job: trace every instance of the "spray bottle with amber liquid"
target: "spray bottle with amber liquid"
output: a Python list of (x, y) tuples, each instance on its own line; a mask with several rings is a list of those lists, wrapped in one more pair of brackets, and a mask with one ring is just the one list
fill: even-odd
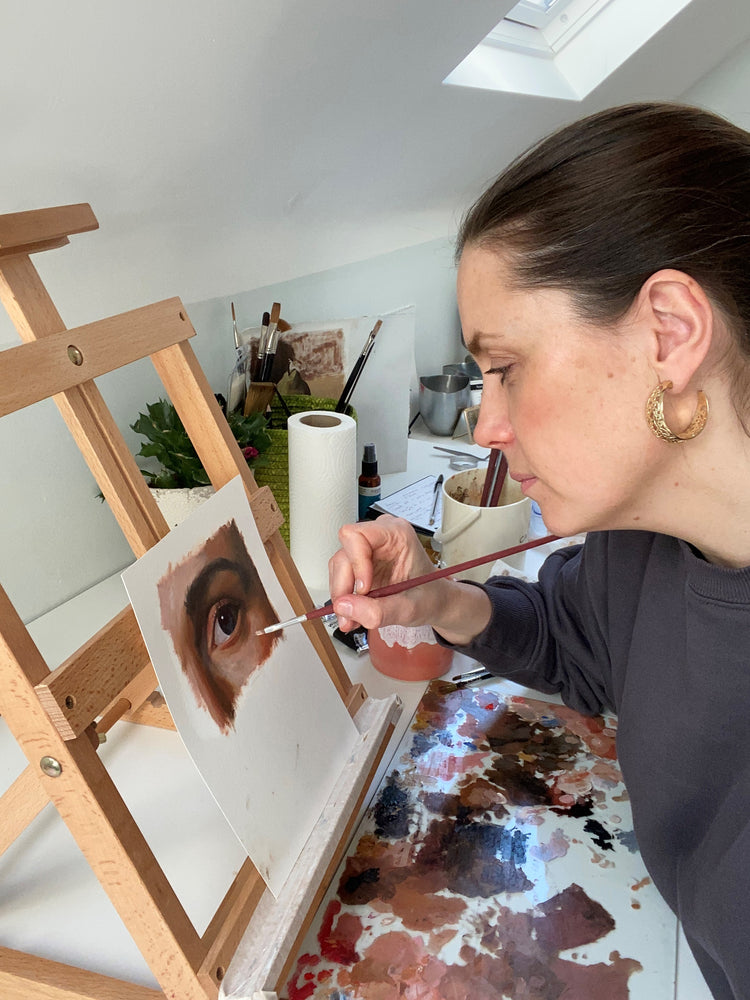
[(369, 507), (381, 497), (381, 479), (378, 473), (378, 467), (374, 443), (367, 443), (364, 448), (361, 471), (358, 481), (358, 516), (360, 521), (366, 518)]

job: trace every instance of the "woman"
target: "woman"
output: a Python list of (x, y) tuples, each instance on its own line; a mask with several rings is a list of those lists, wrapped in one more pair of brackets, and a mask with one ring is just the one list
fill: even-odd
[(342, 529), (342, 549), (331, 559), (331, 591), (341, 627), (431, 623), (440, 638), (499, 674), (544, 692), (559, 692), (567, 704), (586, 713), (617, 711), (619, 760), (629, 790), (641, 853), (656, 884), (678, 917), (716, 1000), (750, 998), (750, 875), (750, 749), (750, 146), (749, 135), (713, 115), (687, 106), (644, 104), (608, 110), (562, 129), (513, 163), (471, 208), (458, 235), (458, 301), (465, 338), (485, 377), (476, 442), (505, 451), (512, 476), (540, 506), (547, 527), (558, 536), (588, 531), (585, 545), (551, 555), (533, 586), (504, 576), (481, 586), (444, 579), (379, 601), (365, 596), (372, 588), (430, 571), (427, 559), (408, 525), (390, 517)]

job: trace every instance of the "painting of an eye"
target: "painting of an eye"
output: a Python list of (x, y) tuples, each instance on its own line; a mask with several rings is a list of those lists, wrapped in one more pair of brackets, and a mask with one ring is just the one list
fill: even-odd
[(214, 605), (209, 616), (209, 638), (211, 648), (220, 648), (228, 643), (234, 636), (238, 628), (241, 611), (240, 604), (230, 600), (223, 600)]

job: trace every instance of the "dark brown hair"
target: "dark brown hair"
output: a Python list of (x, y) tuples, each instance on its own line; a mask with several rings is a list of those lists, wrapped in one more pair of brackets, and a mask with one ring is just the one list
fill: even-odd
[(744, 398), (750, 378), (745, 365), (750, 356), (750, 135), (718, 116), (696, 108), (674, 104), (644, 103), (609, 109), (575, 122), (548, 136), (512, 163), (475, 203), (462, 221), (457, 241), (457, 260), (469, 243), (500, 253), (509, 261), (518, 288), (552, 287), (567, 291), (583, 319), (607, 325), (624, 316), (648, 276), (663, 268), (679, 269), (697, 280), (724, 316), (744, 363), (735, 364), (734, 383)]

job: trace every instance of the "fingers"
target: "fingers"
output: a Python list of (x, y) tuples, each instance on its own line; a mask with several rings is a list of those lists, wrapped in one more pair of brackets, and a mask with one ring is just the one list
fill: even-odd
[(348, 595), (333, 600), (333, 610), (337, 614), (339, 627), (343, 631), (348, 631), (360, 625), (368, 629), (381, 627), (384, 623), (382, 601), (372, 599), (355, 595)]
[[(331, 575), (331, 596), (344, 592), (351, 593), (355, 590), (360, 593), (365, 593), (371, 589), (374, 569), (373, 563), (378, 550), (382, 548), (384, 540), (382, 531), (375, 528), (373, 523), (344, 525), (338, 533), (342, 548), (334, 555), (329, 568)], [(345, 590), (339, 589), (343, 583)]]
[[(408, 613), (408, 606), (400, 609), (392, 600), (389, 604), (368, 600), (365, 595), (376, 588), (417, 575), (425, 561), (431, 566), (411, 526), (401, 519), (383, 515), (376, 520), (347, 525), (340, 529), (339, 536), (342, 547), (329, 561), (329, 576), (330, 592), (334, 608), (339, 618), (339, 627), (346, 631), (358, 624), (371, 628), (387, 623), (383, 617), (391, 614)], [(421, 567), (415, 573), (414, 566)]]
[(422, 576), (430, 572), (434, 567), (411, 525), (401, 519), (382, 514), (377, 520), (344, 526), (338, 533), (342, 546), (329, 561), (330, 591), (333, 607), (343, 631), (349, 631), (358, 625), (371, 629), (397, 624), (409, 627), (431, 624), (451, 641), (466, 643), (485, 628), (492, 610), (489, 598), (481, 589), (446, 578), (434, 580), (374, 599), (367, 595), (388, 585)]

